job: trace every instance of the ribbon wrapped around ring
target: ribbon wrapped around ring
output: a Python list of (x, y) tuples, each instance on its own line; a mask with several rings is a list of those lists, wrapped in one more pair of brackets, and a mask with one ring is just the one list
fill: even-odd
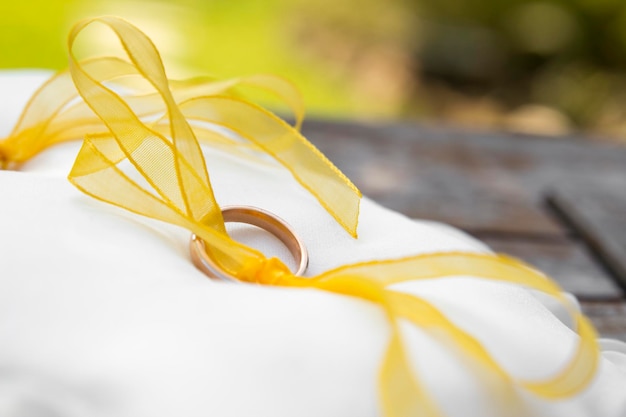
[[(598, 351), (593, 328), (587, 319), (570, 305), (556, 284), (539, 272), (519, 261), (502, 255), (466, 253), (439, 253), (346, 265), (309, 278), (295, 276), (278, 258), (269, 259), (259, 252), (230, 238), (226, 232), (220, 208), (215, 199), (203, 156), (192, 123), (211, 123), (230, 129), (285, 166), (302, 185), (309, 190), (336, 220), (351, 234), (356, 236), (360, 193), (346, 178), (293, 128), (259, 107), (232, 97), (196, 96), (184, 101), (175, 98), (156, 49), (149, 39), (135, 27), (118, 18), (105, 17), (82, 22), (75, 26), (69, 38), (70, 53), (74, 41), (84, 28), (95, 22), (106, 24), (118, 35), (131, 61), (122, 64), (145, 78), (163, 104), (165, 115), (157, 126), (144, 120), (130, 99), (124, 100), (88, 62), (78, 62), (71, 52), (70, 71), (77, 91), (107, 129), (87, 135), (69, 177), (73, 184), (88, 195), (136, 213), (183, 227), (202, 239), (221, 269), (241, 281), (255, 284), (317, 289), (367, 300), (379, 306), (386, 313), (391, 331), (391, 338), (380, 369), (379, 386), (382, 411), (388, 417), (441, 416), (440, 407), (410, 369), (400, 327), (402, 320), (422, 329), (445, 348), (454, 352), (468, 363), (478, 381), (486, 385), (493, 394), (493, 407), (503, 415), (525, 415), (519, 389), (547, 399), (565, 399), (583, 390), (594, 377), (598, 363)], [(432, 304), (422, 298), (389, 288), (401, 282), (440, 279), (456, 275), (470, 275), (538, 290), (556, 298), (570, 311), (580, 337), (578, 346), (565, 367), (556, 371), (552, 377), (537, 381), (521, 380), (510, 375), (473, 336), (454, 324)], [(142, 180), (137, 182), (118, 165), (127, 160)]]

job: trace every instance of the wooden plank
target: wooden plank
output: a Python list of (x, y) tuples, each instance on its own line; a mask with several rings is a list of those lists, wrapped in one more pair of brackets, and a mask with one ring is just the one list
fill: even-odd
[[(313, 124), (305, 134), (351, 178), (364, 193), (387, 207), (404, 213), (412, 217), (440, 221), (471, 231), (495, 230), (504, 233), (520, 233), (564, 236), (564, 230), (539, 208), (539, 201), (530, 194), (509, 174), (485, 159), (489, 155), (467, 144), (453, 142), (431, 144), (424, 142), (419, 129), (405, 131), (406, 136), (402, 134), (393, 138), (394, 128), (364, 129), (360, 126), (336, 124), (323, 125)], [(507, 160), (512, 166), (519, 167), (526, 162)]]
[(562, 184), (570, 182), (586, 182), (592, 185), (606, 185), (616, 189), (626, 181), (626, 147), (617, 144), (597, 143), (573, 139), (563, 140), (477, 132), (468, 132), (436, 127), (426, 127), (413, 124), (366, 124), (313, 121), (304, 126), (304, 134), (326, 154), (369, 196), (391, 208), (414, 216), (447, 222), (468, 230), (490, 230), (503, 233), (527, 233), (566, 237), (567, 231), (542, 210), (543, 194), (548, 188), (557, 188)]
[(623, 186), (619, 188), (580, 185), (563, 187), (550, 192), (548, 200), (558, 213), (563, 216), (588, 244), (611, 272), (624, 289), (626, 286), (626, 195), (626, 179)]
[(620, 302), (609, 303), (605, 302), (582, 302), (581, 305), (583, 311), (591, 320), (602, 337), (618, 339), (626, 342), (626, 302)]
[(509, 237), (477, 236), (495, 251), (508, 254), (521, 259), (536, 267), (558, 282), (563, 289), (574, 294), (581, 300), (610, 300), (614, 301), (622, 299), (624, 293), (598, 264), (594, 260), (586, 250), (584, 246), (574, 241), (545, 241), (514, 239)]
[(528, 236), (566, 239), (566, 231), (550, 217), (535, 203), (527, 199), (499, 197), (495, 192), (482, 195), (478, 193), (462, 193), (452, 194), (415, 192), (411, 193), (394, 192), (390, 191), (382, 192), (371, 192), (368, 186), (362, 187), (364, 193), (385, 206), (405, 214), (413, 218), (432, 220), (446, 223), (464, 230), (473, 234), (487, 233), (516, 234)]

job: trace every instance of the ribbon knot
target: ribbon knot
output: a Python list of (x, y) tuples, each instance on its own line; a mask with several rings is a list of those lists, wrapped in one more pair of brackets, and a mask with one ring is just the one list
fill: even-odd
[(18, 169), (20, 165), (41, 151), (47, 145), (41, 141), (36, 140), (36, 128), (32, 127), (17, 131), (15, 129), (10, 135), (0, 140), (0, 169), (6, 170), (13, 169)]
[(12, 136), (8, 137), (0, 140), (0, 171), (5, 170), (13, 170), (18, 168), (20, 163), (22, 162), (17, 155), (19, 152), (20, 147), (16, 147)]
[(287, 277), (293, 277), (293, 275), (284, 263), (275, 257), (269, 258), (264, 257), (251, 260), (243, 264), (243, 265), (237, 272), (236, 276), (240, 281), (264, 285), (280, 285), (284, 283)]
[(10, 159), (5, 148), (4, 141), (0, 139), (0, 170), (7, 170), (10, 162)]

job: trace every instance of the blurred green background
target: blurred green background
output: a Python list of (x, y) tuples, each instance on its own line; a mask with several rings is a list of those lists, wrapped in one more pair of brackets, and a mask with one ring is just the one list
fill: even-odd
[[(583, 131), (593, 136), (624, 140), (626, 131), (626, 3), (622, 0), (283, 0), (174, 0), (170, 1), (112, 0), (35, 0), (13, 1), (0, 0), (0, 68), (44, 67), (58, 69), (66, 66), (65, 38), (72, 24), (82, 17), (110, 14), (126, 17), (147, 33), (160, 48), (171, 78), (207, 73), (223, 77), (268, 72), (286, 76), (303, 90), (309, 116), (362, 119), (406, 119), (554, 135)], [(89, 43), (100, 52), (111, 47), (112, 38), (95, 33)]]

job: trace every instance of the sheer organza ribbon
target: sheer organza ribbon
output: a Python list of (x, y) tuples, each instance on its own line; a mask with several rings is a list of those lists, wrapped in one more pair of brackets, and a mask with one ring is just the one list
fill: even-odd
[[(557, 285), (542, 274), (520, 261), (501, 255), (465, 253), (441, 253), (347, 265), (310, 278), (295, 277), (279, 259), (266, 257), (257, 251), (231, 239), (226, 232), (220, 209), (214, 197), (203, 155), (193, 127), (194, 123), (212, 123), (231, 130), (285, 166), (301, 184), (314, 194), (331, 215), (352, 235), (356, 235), (360, 195), (354, 186), (295, 129), (261, 108), (238, 98), (195, 95), (185, 100), (177, 100), (154, 45), (141, 31), (125, 21), (114, 17), (105, 17), (78, 23), (69, 36), (70, 72), (77, 90), (108, 131), (87, 135), (69, 177), (73, 184), (88, 195), (136, 213), (183, 227), (203, 239), (214, 259), (224, 270), (242, 281), (257, 284), (317, 289), (367, 300), (379, 306), (386, 314), (391, 330), (391, 339), (380, 369), (379, 379), (380, 401), (383, 414), (389, 417), (439, 416), (443, 413), (411, 367), (402, 339), (399, 323), (406, 321), (418, 327), (460, 358), (490, 393), (494, 408), (503, 416), (526, 415), (519, 389), (550, 400), (570, 397), (584, 389), (595, 375), (599, 356), (593, 326), (562, 294)], [(517, 285), (544, 292), (562, 302), (574, 319), (580, 338), (572, 357), (548, 379), (535, 381), (522, 380), (509, 374), (474, 337), (450, 321), (432, 304), (420, 297), (389, 289), (392, 285), (408, 281), (440, 279), (461, 275)], [(149, 103), (159, 99), (165, 112), (157, 125), (144, 121), (133, 99), (125, 99), (105, 82), (112, 76), (102, 71), (91, 61), (79, 62), (72, 52), (72, 45), (83, 29), (95, 22), (105, 24), (117, 34), (130, 60), (119, 65), (131, 73), (141, 75), (153, 89)], [(140, 176), (142, 184), (134, 180), (117, 164), (126, 159)]]
[[(105, 125), (80, 98), (68, 69), (53, 75), (33, 94), (12, 131), (7, 137), (0, 139), (0, 169), (15, 169), (48, 147), (64, 142), (82, 139), (86, 134), (107, 136), (109, 132)], [(135, 114), (144, 119), (151, 119), (151, 128), (158, 130), (167, 129), (167, 120), (160, 117), (166, 111), (163, 102), (133, 65), (126, 61), (115, 57), (103, 57), (84, 61), (81, 65), (97, 80), (122, 96)], [(267, 73), (223, 80), (208, 77), (197, 77), (184, 80), (169, 80), (169, 87), (177, 103), (204, 96), (238, 97), (237, 87), (251, 87), (264, 90), (278, 97), (292, 112), (295, 122), (294, 128), (299, 130), (304, 116), (304, 106), (298, 91), (288, 80)], [(236, 153), (246, 147), (254, 147), (253, 143), (242, 143), (214, 129), (208, 129), (200, 123), (192, 126), (197, 138), (202, 142)]]

